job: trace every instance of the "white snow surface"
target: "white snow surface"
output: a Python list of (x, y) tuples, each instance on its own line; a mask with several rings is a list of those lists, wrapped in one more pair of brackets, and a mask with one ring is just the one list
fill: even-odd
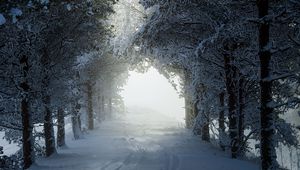
[(68, 11), (71, 11), (72, 7), (72, 5), (71, 4), (67, 4), (66, 7)]
[(0, 13), (0, 26), (6, 23), (6, 20), (4, 16), (2, 16), (4, 15)]
[[(5, 133), (1, 131), (0, 132), (0, 146), (3, 146), (3, 150), (4, 154), (2, 155), (6, 155), (9, 156), (15, 153), (19, 148), (19, 146), (15, 143), (10, 143), (6, 140), (4, 138)], [(1, 153), (0, 155), (1, 157)]]
[(11, 8), (10, 13), (12, 16), (21, 16), (23, 14), (22, 10), (21, 10), (18, 8)]
[(158, 119), (155, 115), (143, 114), (130, 114), (117, 120), (106, 121), (97, 126), (95, 130), (87, 132), (84, 138), (79, 140), (74, 140), (69, 137), (72, 135), (67, 135), (67, 147), (57, 150), (59, 152), (48, 158), (38, 158), (35, 164), (29, 170), (48, 170), (52, 169), (59, 170), (242, 170), (252, 170), (259, 169), (258, 165), (251, 162), (240, 160), (234, 160), (229, 158), (228, 154), (224, 153), (207, 143), (202, 142), (198, 137), (192, 135), (189, 130), (185, 129), (183, 124), (162, 115)]
[(17, 17), (22, 15), (23, 13), (21, 9), (17, 8), (11, 8), (10, 13), (11, 16), (12, 14), (12, 22), (15, 23), (18, 21)]

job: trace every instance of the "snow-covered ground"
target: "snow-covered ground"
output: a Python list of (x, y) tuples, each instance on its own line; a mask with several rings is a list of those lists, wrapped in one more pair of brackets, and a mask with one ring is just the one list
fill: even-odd
[[(3, 149), (4, 155), (8, 155), (9, 156), (15, 153), (19, 148), (19, 146), (15, 143), (10, 143), (6, 140), (4, 139), (5, 133), (5, 132), (0, 131), (0, 146), (4, 146)], [(1, 153), (0, 155), (1, 157)]]
[(214, 148), (209, 144), (201, 142), (199, 138), (192, 135), (189, 131), (184, 128), (183, 124), (162, 115), (154, 115), (148, 114), (130, 114), (117, 120), (110, 121), (106, 121), (99, 125), (94, 131), (90, 131), (85, 135), (84, 139), (76, 140), (71, 140), (71, 135), (67, 135), (67, 147), (63, 149), (58, 150), (58, 153), (48, 158), (38, 158), (35, 165), (30, 170), (47, 170), (45, 169), (66, 170), (202, 170), (254, 170), (259, 168), (256, 164), (246, 161), (229, 159), (228, 155)]

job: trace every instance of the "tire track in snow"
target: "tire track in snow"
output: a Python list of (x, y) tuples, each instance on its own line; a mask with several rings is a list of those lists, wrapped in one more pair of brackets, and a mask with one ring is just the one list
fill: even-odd
[(101, 170), (119, 170), (123, 167), (123, 163), (118, 161), (111, 161), (109, 162), (102, 167), (101, 166)]
[(178, 170), (180, 164), (180, 160), (177, 155), (171, 154), (169, 152), (168, 159), (169, 157), (167, 170)]

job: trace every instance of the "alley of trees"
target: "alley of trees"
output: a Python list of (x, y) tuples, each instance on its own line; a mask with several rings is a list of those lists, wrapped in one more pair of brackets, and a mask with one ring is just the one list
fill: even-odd
[(192, 133), (212, 146), (221, 150), (233, 159), (242, 159), (256, 162), (262, 170), (293, 169), (300, 169), (299, 131), (300, 127), (300, 0), (290, 0), (271, 1), (265, 0), (101, 0), (1, 0), (0, 5), (0, 131), (5, 133), (3, 140), (19, 144), (20, 150), (9, 156), (4, 151), (6, 146), (0, 146), (0, 169), (29, 169), (34, 163), (36, 157), (50, 157), (58, 149), (66, 146), (65, 120), (69, 118), (72, 125), (73, 140), (83, 139), (85, 132), (95, 130), (95, 124), (101, 124), (114, 118), (116, 114), (124, 112), (124, 102), (120, 93), (127, 80), (129, 71), (134, 69), (141, 72), (153, 67), (168, 79), (185, 101), (185, 126)]

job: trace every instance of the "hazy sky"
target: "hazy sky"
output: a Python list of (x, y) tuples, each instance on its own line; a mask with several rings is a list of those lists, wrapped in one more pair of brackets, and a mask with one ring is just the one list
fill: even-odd
[(159, 74), (154, 68), (150, 68), (148, 72), (144, 73), (138, 73), (131, 70), (127, 85), (124, 86), (124, 90), (121, 95), (124, 97), (125, 104), (129, 109), (135, 106), (147, 108), (176, 118), (179, 120), (183, 120), (184, 116), (184, 99), (179, 97), (178, 93), (175, 90), (165, 77)]

